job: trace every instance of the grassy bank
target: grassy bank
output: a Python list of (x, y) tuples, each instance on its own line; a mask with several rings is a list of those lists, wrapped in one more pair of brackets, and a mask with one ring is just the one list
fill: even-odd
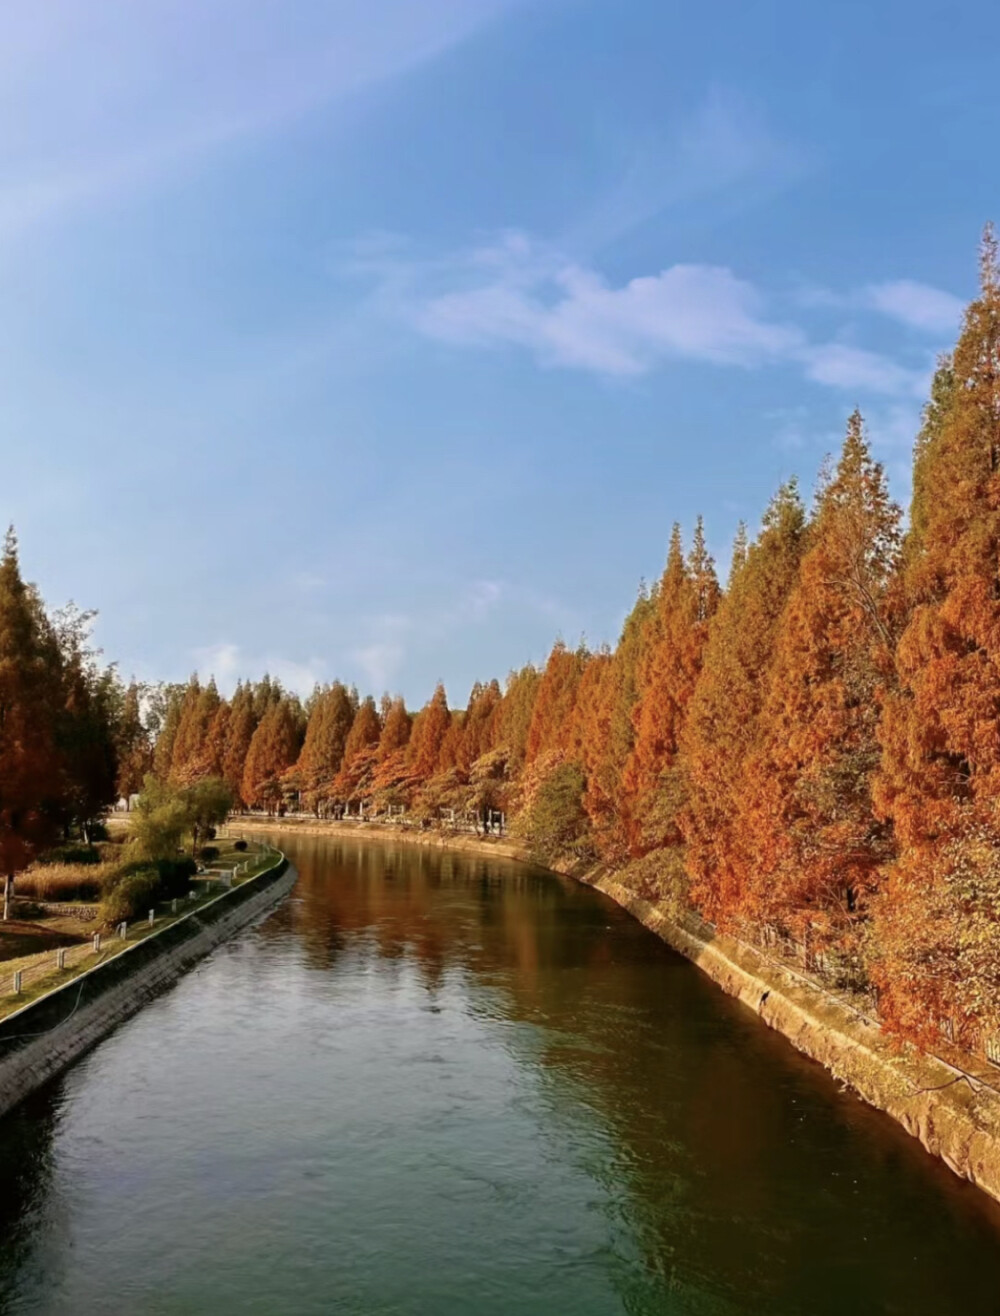
[[(218, 857), (213, 861), (214, 874), (194, 878), (189, 894), (152, 903), (153, 923), (149, 922), (148, 913), (126, 923), (125, 936), (120, 936), (117, 929), (99, 929), (97, 920), (89, 921), (72, 914), (53, 912), (30, 925), (39, 928), (57, 924), (64, 938), (64, 969), (58, 967), (57, 952), (50, 947), (40, 952), (23, 954), (4, 959), (0, 966), (0, 1019), (111, 958), (214, 900), (225, 887), (217, 870), (240, 868), (231, 878), (231, 885), (238, 886), (270, 867), (279, 855), (272, 847), (260, 844), (250, 852), (237, 851), (229, 841), (220, 841)], [(14, 973), (21, 973), (21, 990), (14, 992)], [(98, 930), (101, 936), (100, 949), (95, 951), (93, 937)], [(0, 925), (0, 945), (5, 937)]]

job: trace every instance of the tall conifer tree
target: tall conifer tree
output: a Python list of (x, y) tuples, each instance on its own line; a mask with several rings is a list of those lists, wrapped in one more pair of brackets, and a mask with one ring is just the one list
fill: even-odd
[(742, 811), (753, 856), (742, 910), (748, 917), (773, 923), (857, 958), (857, 932), (892, 846), (891, 831), (876, 817), (870, 792), (879, 756), (877, 736), (878, 700), (891, 673), (893, 644), (888, 593), (899, 552), (899, 510), (889, 499), (882, 467), (871, 458), (859, 413), (851, 416), (840, 460), (832, 479), (822, 488), (798, 576), (781, 619), (768, 690), (760, 717), (761, 743), (747, 764)]
[(1000, 773), (1000, 342), (1000, 274), (995, 233), (988, 227), (981, 248), (981, 292), (968, 308), (948, 374), (938, 376), (917, 454), (914, 488), (914, 533), (902, 584), (907, 621), (897, 649), (897, 688), (886, 704), (881, 729), (883, 757), (875, 798), (895, 826), (902, 850), (884, 899), (878, 903), (876, 931), (880, 954), (875, 967), (884, 1015), (891, 1024), (915, 1036), (926, 1036), (940, 1018), (953, 1018), (961, 1035), (975, 1035), (980, 1026), (1000, 1032)]
[(709, 919), (722, 920), (739, 908), (751, 871), (740, 807), (750, 756), (757, 743), (760, 716), (779, 622), (798, 572), (804, 538), (805, 513), (794, 482), (781, 487), (771, 503), (756, 542), (747, 549), (744, 534), (736, 540), (728, 590), (710, 629), (702, 667), (681, 738), (688, 797), (681, 818), (693, 902)]
[(58, 647), (36, 591), (22, 580), (16, 538), (12, 528), (7, 534), (0, 564), (0, 868), (4, 881), (4, 919), (8, 917), (13, 878), (57, 832), (62, 804), (63, 770), (57, 740), (62, 689)]

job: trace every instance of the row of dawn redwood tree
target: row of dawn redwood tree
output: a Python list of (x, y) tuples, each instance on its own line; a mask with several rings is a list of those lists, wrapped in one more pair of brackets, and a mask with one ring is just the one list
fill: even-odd
[(967, 1044), (1000, 1033), (1000, 316), (996, 241), (988, 229), (983, 242), (980, 296), (969, 306), (955, 352), (939, 364), (916, 447), (912, 507), (906, 534), (857, 412), (850, 417), (839, 462), (823, 472), (814, 505), (807, 511), (793, 482), (778, 489), (752, 542), (740, 528), (726, 589), (720, 589), (699, 521), (687, 553), (675, 526), (661, 581), (639, 595), (614, 651), (554, 646), (543, 671), (530, 667), (473, 689), (465, 711), (450, 710), (442, 686), (415, 716), (386, 695), (380, 706), (335, 682), (302, 703), (269, 680), (239, 687), (230, 702), (196, 680), (171, 692), (155, 753), (157, 772), (180, 783), (208, 773), (223, 776), (242, 805), (276, 810), (292, 801), (317, 812), (402, 807), (423, 818), (504, 810), (541, 857), (601, 861), (643, 892), (752, 938), (790, 937), (818, 956), (828, 971), (875, 986), (887, 1025), (922, 1041), (946, 1021)]
[(718, 582), (699, 521), (687, 552), (675, 527), (662, 578), (640, 593), (614, 650), (555, 645), (546, 663), (473, 688), (464, 711), (450, 710), (442, 685), (416, 715), (388, 695), (379, 704), (336, 681), (302, 702), (267, 677), (222, 699), (214, 682), (125, 690), (86, 647), (87, 616), (67, 611), (48, 618), (36, 593), (21, 577), (12, 533), (0, 563), (0, 866), (12, 874), (61, 833), (88, 826), (115, 796), (138, 791), (147, 772), (175, 785), (222, 777), (240, 808), (383, 812), (391, 806), (428, 820), (451, 810), (485, 821), (500, 809), (541, 858), (603, 863), (644, 894), (751, 939), (793, 938), (834, 975), (875, 987), (887, 1025), (924, 1042), (945, 1022), (968, 1045), (1000, 1037), (1000, 290), (996, 243), (989, 229), (983, 243), (980, 294), (967, 310), (958, 345), (939, 365), (915, 451), (912, 507), (905, 535), (857, 413), (850, 417), (839, 461), (823, 473), (812, 509), (806, 509), (793, 482), (778, 489), (752, 542), (740, 528), (725, 589)]

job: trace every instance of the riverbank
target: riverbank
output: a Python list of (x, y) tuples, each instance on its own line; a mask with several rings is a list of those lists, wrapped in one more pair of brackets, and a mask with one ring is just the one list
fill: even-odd
[[(1000, 1201), (1000, 1091), (940, 1057), (897, 1046), (871, 1020), (787, 968), (765, 958), (752, 947), (721, 935), (701, 936), (616, 881), (614, 876), (598, 869), (584, 872), (569, 868), (562, 872), (608, 896), (759, 1016), (762, 1021), (875, 1108), (886, 1112), (953, 1171)], [(290, 834), (315, 835), (435, 847), (527, 861), (524, 849), (508, 840), (367, 825), (240, 818), (231, 824), (232, 831), (264, 832), (282, 830)]]
[(292, 888), (295, 878), (284, 856), (277, 852), (273, 863), (264, 870), (76, 976), (0, 1020), (0, 1116), (61, 1071), (196, 962), (274, 905)]

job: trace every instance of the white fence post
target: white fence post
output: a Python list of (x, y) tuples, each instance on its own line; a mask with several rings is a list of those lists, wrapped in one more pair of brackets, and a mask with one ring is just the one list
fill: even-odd
[(124, 940), (127, 936), (127, 922), (124, 921), (119, 924), (118, 932), (120, 939)]
[(65, 970), (65, 960), (66, 952), (65, 948), (59, 948), (57, 951), (56, 958), (57, 970)]
[(101, 950), (101, 936), (100, 932), (94, 933), (93, 944), (93, 949), (95, 953), (99, 953)]
[(13, 975), (13, 990), (15, 994), (20, 994), (22, 989), (22, 970), (16, 970)]
[(148, 915), (148, 922), (149, 926), (153, 926), (155, 921), (155, 910), (150, 908)]

